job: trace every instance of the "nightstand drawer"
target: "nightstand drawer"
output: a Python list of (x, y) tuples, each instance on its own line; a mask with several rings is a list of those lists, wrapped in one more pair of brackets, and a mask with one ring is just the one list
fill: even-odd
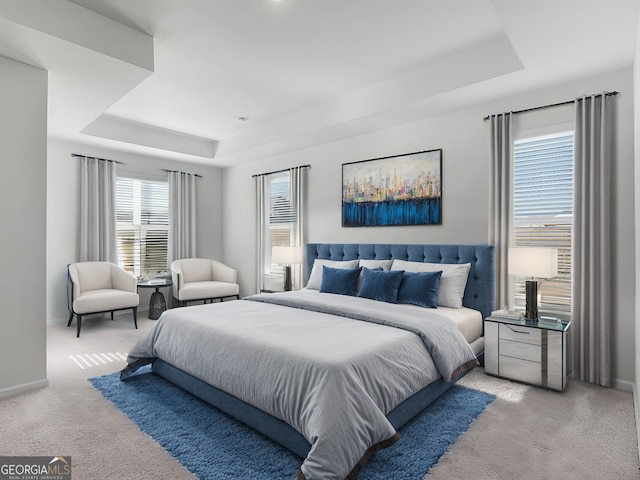
[(540, 363), (532, 362), (515, 358), (500, 355), (499, 362), (499, 374), (500, 376), (533, 384), (540, 385), (542, 382), (542, 373)]
[(540, 345), (534, 345), (517, 341), (513, 341), (501, 339), (499, 341), (499, 355), (512, 357), (518, 359), (526, 360), (540, 364), (541, 360), (541, 349)]
[(539, 329), (515, 325), (499, 324), (499, 335), (500, 339), (508, 340), (516, 342), (522, 342), (535, 345), (541, 345), (541, 330)]

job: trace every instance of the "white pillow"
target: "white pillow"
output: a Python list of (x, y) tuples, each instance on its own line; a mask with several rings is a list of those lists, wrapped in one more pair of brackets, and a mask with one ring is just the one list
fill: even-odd
[(319, 290), (322, 280), (322, 267), (326, 265), (328, 267), (344, 269), (357, 269), (359, 266), (359, 260), (341, 261), (336, 261), (321, 259), (315, 259), (313, 266), (306, 288), (315, 290)]
[(390, 271), (393, 260), (385, 260), (363, 259), (359, 259), (359, 266), (370, 269), (382, 268), (383, 271)]
[(425, 272), (442, 271), (437, 297), (437, 302), (439, 306), (458, 308), (462, 308), (462, 301), (471, 265), (470, 263), (462, 264), (444, 264), (434, 263), (412, 262), (395, 259), (390, 270), (404, 270), (410, 272)]

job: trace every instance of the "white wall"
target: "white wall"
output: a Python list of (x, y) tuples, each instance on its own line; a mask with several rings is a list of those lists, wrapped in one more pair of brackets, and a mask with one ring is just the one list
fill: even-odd
[(634, 315), (635, 323), (635, 365), (634, 402), (638, 442), (640, 446), (640, 348), (638, 347), (640, 344), (640, 281), (637, 280), (640, 276), (640, 30), (639, 28), (636, 44), (633, 78), (634, 86), (634, 134), (635, 154), (634, 158), (635, 172), (635, 255), (635, 274), (636, 282), (634, 295), (636, 304)]
[[(634, 221), (633, 188), (633, 94), (631, 69), (624, 69), (575, 82), (547, 88), (408, 124), (245, 164), (224, 169), (224, 261), (238, 269), (242, 295), (254, 293), (256, 284), (255, 257), (254, 187), (253, 174), (310, 163), (306, 212), (306, 242), (459, 243), (486, 243), (488, 238), (488, 184), (489, 168), (488, 125), (482, 118), (488, 114), (520, 109), (572, 99), (578, 96), (608, 90), (617, 90), (622, 93), (615, 99), (618, 134), (616, 140), (617, 158), (613, 168), (614, 188), (612, 227), (614, 257), (612, 287), (614, 308), (613, 329), (613, 375), (619, 387), (630, 388), (634, 378), (634, 275), (628, 264), (635, 257), (633, 232), (628, 231)], [(376, 228), (341, 228), (341, 163), (435, 148), (443, 148), (443, 224), (438, 226), (386, 227)], [(569, 107), (519, 115), (517, 122), (528, 129), (572, 120), (572, 111)]]
[(0, 158), (2, 162), (2, 174), (0, 178), (0, 223), (2, 230), (0, 237), (0, 263), (3, 267), (3, 274), (0, 278), (0, 303), (2, 310), (0, 321), (0, 397), (21, 391), (46, 385), (46, 333), (45, 324), (46, 286), (45, 282), (46, 242), (46, 171), (47, 99), (48, 77), (46, 71), (0, 57)]
[[(116, 168), (117, 174), (142, 176), (149, 178), (166, 179), (167, 174), (163, 169), (178, 170), (203, 175), (197, 182), (197, 255), (222, 261), (222, 171), (218, 168), (120, 152), (115, 150), (93, 147), (54, 140), (48, 142), (47, 247), (47, 323), (66, 323), (69, 315), (66, 300), (66, 265), (79, 260), (79, 191), (80, 159), (71, 157), (72, 153), (120, 161)], [(147, 310), (151, 289), (141, 289), (140, 294), (140, 310)], [(169, 292), (165, 289), (164, 294), (168, 298)]]

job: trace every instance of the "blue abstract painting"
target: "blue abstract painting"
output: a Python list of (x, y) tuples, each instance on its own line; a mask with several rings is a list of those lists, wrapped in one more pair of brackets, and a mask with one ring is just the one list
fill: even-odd
[(442, 149), (424, 151), (349, 163), (342, 164), (342, 227), (419, 225), (437, 225), (442, 223)]

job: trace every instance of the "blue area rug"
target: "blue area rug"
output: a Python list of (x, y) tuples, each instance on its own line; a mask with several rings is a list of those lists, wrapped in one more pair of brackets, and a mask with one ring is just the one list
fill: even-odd
[[(253, 430), (158, 376), (146, 367), (126, 382), (121, 382), (117, 373), (90, 379), (91, 384), (106, 398), (129, 417), (142, 431), (149, 435), (188, 470), (201, 479), (214, 480), (261, 479), (292, 480), (301, 464), (302, 459)], [(400, 430), (400, 441), (376, 453), (359, 473), (358, 480), (420, 480), (474, 420), (496, 397), (487, 393), (456, 385)]]

